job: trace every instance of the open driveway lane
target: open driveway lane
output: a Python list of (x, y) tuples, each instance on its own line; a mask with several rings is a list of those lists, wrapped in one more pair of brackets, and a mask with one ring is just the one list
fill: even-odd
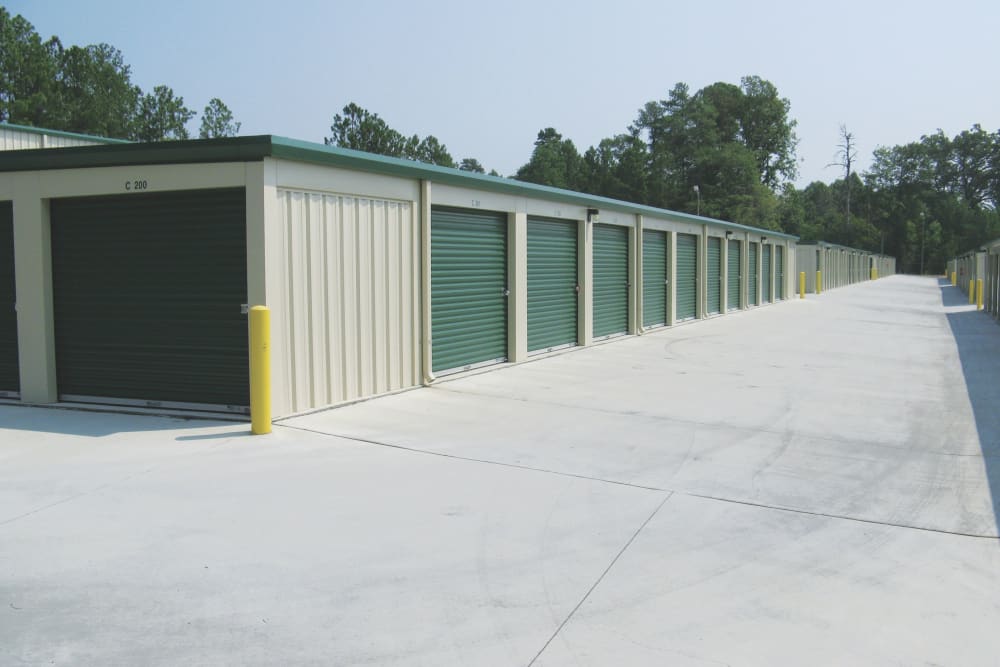
[(0, 664), (633, 665), (995, 665), (1000, 646), (1000, 541), (997, 537), (1000, 391), (993, 384), (1000, 357), (1000, 327), (931, 278), (893, 277), (781, 304), (444, 381), (427, 388), (277, 422), (271, 437), (248, 437), (245, 425), (0, 406)]

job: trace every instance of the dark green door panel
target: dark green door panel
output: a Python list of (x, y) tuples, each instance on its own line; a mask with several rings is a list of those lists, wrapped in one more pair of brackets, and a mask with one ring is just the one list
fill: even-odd
[(242, 188), (60, 199), (51, 201), (51, 235), (57, 383), (60, 396), (148, 402), (153, 405), (172, 402), (208, 404), (243, 410), (249, 403), (247, 319), (240, 306), (247, 302), (246, 231), (245, 192)]
[(676, 283), (675, 287), (676, 309), (676, 320), (681, 321), (697, 317), (697, 258), (698, 236), (690, 234), (677, 234), (676, 247)]
[(432, 367), (434, 371), (459, 370), (482, 363), (505, 361), (507, 353), (507, 215), (499, 213), (434, 208), (432, 212), (431, 233), (431, 256)]
[(0, 202), (0, 396), (11, 396), (17, 394), (20, 388), (19, 377), (17, 319), (15, 309), (16, 296), (15, 287), (12, 201)]
[(758, 266), (758, 252), (759, 244), (751, 242), (748, 248), (748, 265), (747, 269), (749, 282), (748, 287), (748, 301), (750, 305), (759, 305), (758, 294), (759, 275)]
[(771, 265), (772, 249), (773, 246), (769, 244), (764, 244), (762, 252), (762, 261), (761, 278), (763, 301), (767, 303), (772, 301), (771, 276), (772, 269)]
[(722, 267), (721, 262), (721, 239), (717, 237), (708, 237), (707, 277), (707, 313), (712, 314), (717, 314), (721, 312)]
[(593, 265), (594, 287), (593, 304), (594, 308), (593, 325), (593, 337), (599, 338), (628, 332), (629, 314), (629, 231), (627, 227), (602, 224), (596, 224), (593, 229)]
[(740, 288), (742, 280), (741, 267), (742, 269), (742, 242), (729, 239), (727, 247), (727, 310), (736, 310), (740, 309), (742, 305), (740, 301)]
[(643, 327), (651, 327), (665, 324), (667, 320), (668, 264), (667, 233), (656, 230), (643, 230), (642, 258), (643, 322)]
[(573, 222), (528, 218), (528, 275), (527, 279), (528, 301), (528, 348), (530, 352), (547, 350), (557, 347), (576, 344), (578, 340), (577, 316), (578, 310), (578, 284), (577, 261), (578, 234), (577, 223)]
[(775, 288), (776, 298), (780, 300), (785, 298), (784, 265), (784, 248), (781, 246), (775, 246)]

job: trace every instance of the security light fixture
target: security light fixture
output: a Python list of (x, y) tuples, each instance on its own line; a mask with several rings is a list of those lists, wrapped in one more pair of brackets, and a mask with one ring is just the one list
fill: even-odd
[(763, 243), (767, 241), (767, 237), (766, 236), (762, 236), (760, 239), (760, 242)]
[(729, 230), (728, 229), (725, 233), (727, 239), (731, 239), (734, 233), (733, 231)]
[(595, 208), (587, 208), (587, 223), (595, 223), (599, 221), (599, 210)]

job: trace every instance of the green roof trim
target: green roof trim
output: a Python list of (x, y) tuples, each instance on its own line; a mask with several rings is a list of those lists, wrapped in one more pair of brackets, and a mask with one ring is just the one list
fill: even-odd
[(64, 131), (47, 129), (33, 126), (27, 126), (4, 122), (0, 124), (0, 129), (4, 129), (8, 128), (32, 134), (69, 138), (99, 142), (105, 144), (123, 144), (134, 143), (128, 140), (104, 137)]
[(233, 138), (157, 142), (10, 151), (0, 152), (0, 172), (144, 165), (259, 161), (269, 157), (356, 170), (500, 193), (546, 200), (630, 214), (637, 214), (656, 218), (761, 234), (768, 237), (797, 240), (796, 236), (774, 230), (757, 228), (731, 222), (546, 186), (423, 163), (271, 135), (259, 135)]

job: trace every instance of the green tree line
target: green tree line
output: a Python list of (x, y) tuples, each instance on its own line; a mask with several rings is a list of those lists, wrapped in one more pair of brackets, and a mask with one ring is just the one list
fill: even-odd
[[(12, 16), (6, 8), (0, 8), (0, 121), (92, 135), (141, 141), (158, 141), (189, 138), (188, 123), (197, 115), (168, 85), (157, 85), (150, 91), (144, 91), (131, 81), (131, 69), (118, 49), (106, 43), (83, 46), (64, 46), (56, 35), (44, 41), (31, 24), (20, 15)], [(203, 110), (199, 135), (202, 139), (238, 134), (240, 126), (226, 105), (218, 98), (213, 98)]]
[[(808, 240), (823, 240), (896, 256), (899, 270), (907, 272), (941, 272), (947, 259), (1000, 235), (1000, 133), (976, 125), (951, 138), (939, 130), (905, 145), (877, 147), (868, 170), (859, 174), (851, 169), (855, 154), (853, 135), (841, 127), (841, 145), (830, 145), (845, 173), (831, 183), (817, 181), (796, 189), (796, 122), (790, 115), (791, 104), (769, 80), (747, 75), (738, 84), (717, 82), (693, 92), (686, 83), (677, 83), (663, 99), (645, 102), (627, 127), (581, 152), (553, 126), (538, 131), (529, 158), (511, 178), (787, 232)], [(65, 47), (56, 36), (44, 41), (28, 21), (0, 7), (0, 121), (140, 141), (189, 138), (187, 125), (196, 115), (168, 85), (144, 91), (131, 82), (131, 69), (119, 50), (108, 44)], [(437, 136), (404, 135), (376, 114), (352, 102), (335, 115), (324, 143), (484, 174), (486, 170), (476, 158), (455, 159)], [(199, 137), (235, 136), (241, 126), (223, 102), (214, 97), (202, 112)]]

